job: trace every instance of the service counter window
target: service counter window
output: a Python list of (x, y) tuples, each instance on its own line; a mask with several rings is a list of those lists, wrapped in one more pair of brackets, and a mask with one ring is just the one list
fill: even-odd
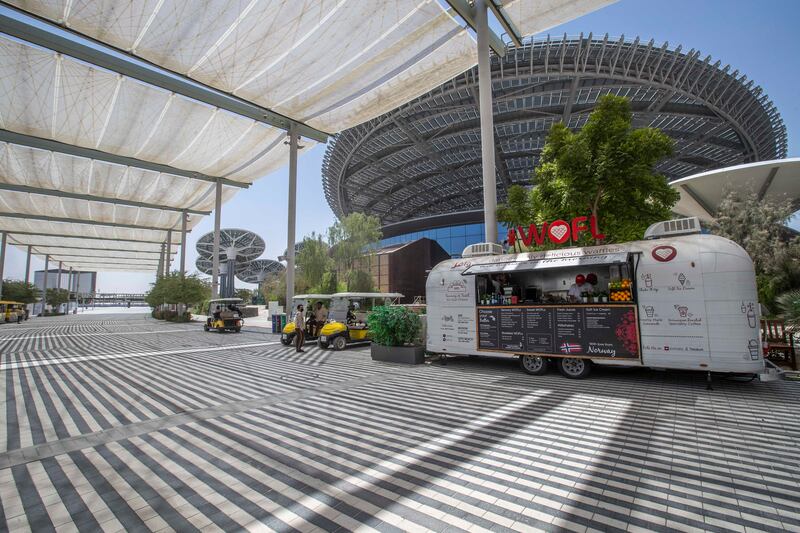
[(574, 305), (608, 303), (633, 303), (635, 296), (633, 277), (633, 266), (627, 254), (617, 254), (614, 262), (602, 263), (559, 265), (542, 261), (530, 261), (497, 265), (476, 265), (471, 273), (475, 274), (477, 305), (482, 306), (511, 305)]

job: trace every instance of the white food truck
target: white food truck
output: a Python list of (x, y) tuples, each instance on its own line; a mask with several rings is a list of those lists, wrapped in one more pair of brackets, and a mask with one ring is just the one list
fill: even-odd
[(757, 374), (763, 381), (777, 378), (775, 371), (766, 369), (761, 350), (758, 301), (753, 262), (742, 248), (726, 238), (700, 233), (699, 219), (691, 218), (656, 223), (647, 230), (644, 241), (516, 254), (483, 255), (474, 249), (493, 245), (474, 245), (466, 249), (463, 258), (444, 261), (432, 269), (427, 280), (427, 351), (440, 354), (519, 357), (522, 369), (531, 374), (543, 374), (552, 363), (568, 378), (583, 378), (589, 374), (592, 364), (697, 370), (707, 372)]

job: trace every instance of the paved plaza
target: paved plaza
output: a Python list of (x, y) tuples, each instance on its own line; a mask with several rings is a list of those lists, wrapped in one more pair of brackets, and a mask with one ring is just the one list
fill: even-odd
[(763, 383), (717, 380), (708, 392), (702, 375), (674, 372), (603, 370), (584, 381), (570, 381), (555, 373), (535, 378), (519, 372), (514, 361), (466, 358), (413, 367), (372, 362), (365, 347), (336, 352), (309, 347), (298, 355), (265, 329), (248, 327), (240, 334), (204, 333), (198, 324), (165, 324), (140, 314), (94, 315), (33, 319), (22, 325), (0, 325), (0, 378), (4, 387), (0, 439), (0, 531), (131, 531), (260, 530), (293, 531), (621, 530), (800, 531), (800, 385), (790, 382)]

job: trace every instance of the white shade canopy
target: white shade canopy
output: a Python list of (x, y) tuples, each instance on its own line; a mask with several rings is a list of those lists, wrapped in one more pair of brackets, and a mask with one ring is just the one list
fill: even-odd
[(705, 222), (713, 221), (726, 192), (731, 190), (746, 194), (755, 194), (761, 199), (777, 201), (789, 200), (800, 206), (800, 158), (788, 158), (733, 166), (701, 173), (671, 182), (670, 185), (680, 193), (680, 199), (672, 211), (684, 216), (696, 216)]
[[(241, 188), (284, 165), (288, 157), (284, 130), (293, 122), (305, 137), (319, 139), (371, 119), (431, 90), (476, 64), (477, 54), (473, 37), (446, 5), (436, 0), (270, 0), (192, 2), (140, 0), (11, 0), (0, 8), (4, 33), (0, 33), (0, 231), (8, 230), (14, 244), (35, 246), (37, 254), (56, 249), (63, 237), (93, 237), (86, 258), (94, 248), (114, 247), (139, 252), (138, 242), (157, 247), (167, 240), (167, 229), (179, 230), (184, 209), (189, 230), (214, 208), (214, 182), (223, 180), (223, 202), (228, 200)], [(525, 34), (566, 21), (611, 2), (607, 0), (518, 0), (505, 3), (508, 16)], [(140, 263), (130, 258), (130, 268), (152, 264), (152, 257), (143, 253)], [(77, 267), (81, 257), (62, 255), (65, 264)], [(103, 271), (116, 264), (98, 264)]]

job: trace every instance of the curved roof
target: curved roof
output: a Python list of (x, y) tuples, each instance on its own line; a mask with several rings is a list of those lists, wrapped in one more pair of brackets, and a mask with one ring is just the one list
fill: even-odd
[(672, 182), (671, 186), (680, 192), (681, 196), (679, 201), (673, 209), (675, 213), (686, 216), (696, 216), (707, 222), (713, 220), (726, 191), (731, 190), (757, 194), (760, 199), (771, 199), (775, 200), (788, 199), (800, 207), (800, 158), (788, 158), (733, 166), (692, 175)]
[[(611, 93), (631, 99), (635, 126), (656, 126), (675, 139), (675, 154), (658, 164), (658, 170), (671, 180), (715, 168), (786, 156), (786, 131), (779, 114), (761, 88), (729, 66), (697, 52), (650, 41), (598, 38), (588, 37), (537, 40), (517, 48), (509, 48), (504, 58), (492, 56), (495, 139), (497, 160), (498, 201), (503, 201), (508, 185), (529, 183), (549, 129), (555, 122), (563, 121), (574, 129), (582, 127), (600, 96)], [(422, 217), (482, 208), (481, 154), (477, 100), (477, 70), (471, 69), (423, 96), (380, 117), (340, 133), (328, 146), (323, 167), (323, 179), (327, 201), (338, 216), (357, 211), (377, 215), (386, 224)]]
[[(11, 242), (70, 266), (140, 270), (156, 270), (161, 245), (170, 240), (169, 230), (179, 230), (185, 213), (189, 230), (214, 207), (214, 183), (223, 183), (222, 200), (284, 164), (289, 157), (284, 141), (288, 128), (309, 139), (325, 141), (328, 134), (362, 123), (418, 96), (476, 64), (477, 51), (470, 33), (440, 1), (396, 0), (349, 2), (342, 0), (199, 2), (132, 0), (11, 0), (0, 4), (0, 229), (9, 233)], [(566, 21), (608, 4), (614, 0), (513, 0), (505, 4), (507, 23), (529, 33)], [(107, 252), (120, 247), (136, 252), (139, 261), (115, 261)], [(81, 256), (67, 255), (60, 245), (66, 236)], [(173, 237), (170, 252), (175, 254), (178, 239)]]

